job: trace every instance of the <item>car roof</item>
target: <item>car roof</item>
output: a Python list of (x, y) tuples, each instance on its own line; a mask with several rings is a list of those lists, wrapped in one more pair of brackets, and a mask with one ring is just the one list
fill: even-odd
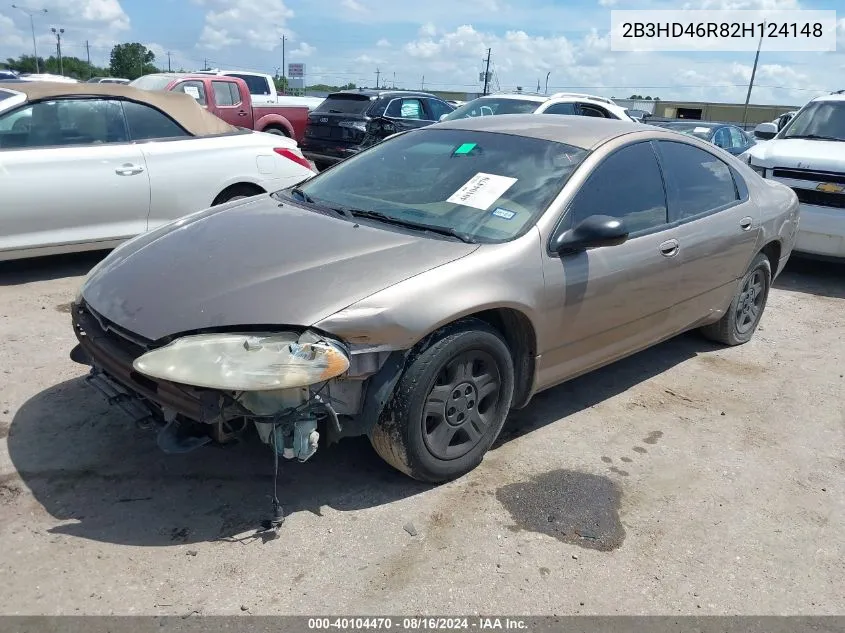
[(813, 101), (845, 101), (845, 93), (837, 92), (832, 94), (820, 96), (811, 100)]
[(114, 83), (92, 83), (24, 82), (20, 83), (12, 82), (7, 86), (0, 80), (0, 87), (15, 92), (24, 94), (28, 103), (48, 99), (78, 96), (83, 97), (103, 97), (122, 98), (151, 106), (164, 112), (192, 134), (196, 136), (203, 136), (233, 132), (236, 128), (226, 123), (200, 106), (192, 96), (179, 92), (149, 91)]
[(417, 91), (395, 90), (361, 89), (350, 89), (330, 93), (327, 97), (346, 94), (356, 94), (365, 96), (376, 97), (406, 96), (411, 97), (417, 96), (420, 97), (428, 97), (441, 99), (435, 95), (429, 93)]
[(564, 143), (584, 149), (593, 149), (612, 139), (627, 134), (648, 129), (641, 124), (629, 121), (572, 115), (514, 114), (503, 115), (467, 118), (441, 122), (424, 129), (451, 129), (473, 131), (482, 131), (515, 135)]
[(484, 95), (476, 98), (477, 100), (484, 99), (510, 99), (526, 101), (530, 101), (538, 103), (543, 103), (552, 97), (547, 96), (518, 93), (498, 93), (496, 94)]

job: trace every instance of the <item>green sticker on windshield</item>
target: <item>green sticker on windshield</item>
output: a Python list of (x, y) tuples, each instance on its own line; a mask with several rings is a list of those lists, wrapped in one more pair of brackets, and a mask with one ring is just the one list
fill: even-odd
[(476, 146), (478, 144), (472, 143), (464, 143), (457, 148), (454, 152), (454, 155), (461, 155), (470, 153)]

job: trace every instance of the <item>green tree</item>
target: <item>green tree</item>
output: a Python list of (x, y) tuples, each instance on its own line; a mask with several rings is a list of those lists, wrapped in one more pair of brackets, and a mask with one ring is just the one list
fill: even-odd
[[(76, 57), (63, 57), (60, 65), (58, 58), (50, 55), (47, 59), (39, 57), (39, 70), (44, 73), (57, 74), (61, 71), (65, 76), (82, 80), (86, 80), (94, 76), (105, 76), (109, 74), (107, 69), (96, 66)], [(8, 58), (5, 64), (10, 68), (21, 73), (36, 73), (35, 58), (29, 55), (22, 55), (16, 59)]]
[(123, 43), (113, 47), (110, 57), (110, 69), (112, 76), (130, 79), (135, 79), (143, 75), (154, 73), (159, 71), (153, 64), (155, 57), (154, 53), (139, 43)]

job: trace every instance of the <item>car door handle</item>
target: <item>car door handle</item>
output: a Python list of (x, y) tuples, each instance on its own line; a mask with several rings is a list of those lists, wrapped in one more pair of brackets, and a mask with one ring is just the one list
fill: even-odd
[(243, 117), (247, 116), (248, 113), (245, 111), (240, 111), (239, 110), (238, 115)]
[(753, 224), (753, 219), (750, 217), (745, 217), (740, 220), (740, 226), (743, 231), (747, 231), (751, 229)]
[(116, 175), (127, 176), (136, 175), (141, 173), (144, 171), (144, 167), (136, 165), (130, 163), (126, 163), (120, 167), (115, 170)]
[(670, 239), (660, 244), (659, 249), (661, 254), (666, 257), (673, 257), (678, 254), (680, 249), (679, 242), (674, 239)]

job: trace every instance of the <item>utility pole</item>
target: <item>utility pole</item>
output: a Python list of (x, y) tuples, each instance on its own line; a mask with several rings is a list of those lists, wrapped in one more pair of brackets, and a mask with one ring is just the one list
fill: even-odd
[(393, 86), (392, 86), (395, 91), (396, 88), (396, 74), (394, 70), (393, 77)]
[(42, 15), (48, 13), (47, 9), (33, 10), (27, 9), (12, 3), (11, 7), (17, 9), (27, 14), (30, 19), (35, 64), (36, 74), (40, 73), (35, 34), (33, 16), (36, 14)]
[(484, 78), (484, 82), (483, 95), (488, 95), (489, 74), (489, 70), (491, 54), (491, 48), (488, 48), (488, 55), (486, 61), (486, 66)]
[(547, 74), (545, 84), (545, 94), (548, 95), (548, 85), (550, 74), (550, 70)]
[(63, 75), (63, 63), (61, 49), (61, 37), (64, 32), (63, 28), (55, 29), (57, 28), (51, 28), (51, 31), (55, 34), (57, 41), (57, 55), (59, 63), (60, 75)]
[(92, 74), (92, 70), (90, 58), (90, 47), (89, 42), (87, 39), (85, 43), (86, 49), (86, 55), (88, 67), (88, 78), (90, 79)]
[(764, 20), (763, 25), (763, 30), (761, 33), (755, 57), (751, 76), (745, 102), (743, 114), (743, 126), (747, 125), (747, 112), (749, 104), (757, 67), (766, 24)]
[(282, 87), (282, 93), (286, 94), (287, 90), (286, 73), (285, 47), (286, 41), (286, 35), (281, 35), (282, 49), (282, 77), (281, 81)]
[(208, 62), (207, 58), (204, 58), (204, 61), (203, 70), (208, 70)]
[(421, 81), (421, 91), (424, 91), (424, 76), (423, 74)]
[(376, 89), (379, 89), (380, 87), (380, 82), (379, 84), (380, 78), (380, 70), (377, 66), (376, 75)]

